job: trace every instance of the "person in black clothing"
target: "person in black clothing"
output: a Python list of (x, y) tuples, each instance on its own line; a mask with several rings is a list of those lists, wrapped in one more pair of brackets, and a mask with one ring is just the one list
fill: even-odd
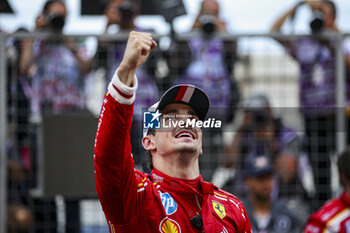
[(273, 176), (274, 174), (273, 167), (266, 156), (259, 156), (254, 159), (247, 162), (247, 169), (245, 173), (245, 181), (244, 181), (248, 191), (248, 199), (243, 200), (248, 215), (251, 222), (253, 232), (260, 233), (301, 233), (302, 225), (295, 215), (290, 211), (282, 200), (273, 201), (271, 198), (271, 194), (273, 189)]

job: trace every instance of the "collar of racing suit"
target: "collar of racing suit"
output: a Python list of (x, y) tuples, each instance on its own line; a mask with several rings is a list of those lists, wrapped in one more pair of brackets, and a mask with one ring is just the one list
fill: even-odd
[(156, 169), (153, 169), (151, 174), (152, 180), (153, 182), (158, 183), (162, 186), (167, 189), (172, 190), (175, 192), (186, 193), (195, 193), (201, 196), (203, 194), (214, 194), (214, 184), (203, 181), (203, 179), (201, 175), (199, 176), (199, 180), (201, 189), (201, 193), (196, 190), (193, 186), (188, 184), (188, 182), (185, 182), (184, 179), (177, 178), (171, 177), (161, 172)]

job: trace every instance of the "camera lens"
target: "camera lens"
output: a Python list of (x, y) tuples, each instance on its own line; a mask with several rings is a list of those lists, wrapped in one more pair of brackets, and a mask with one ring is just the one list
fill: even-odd
[(322, 31), (324, 26), (324, 17), (322, 12), (318, 11), (317, 10), (314, 14), (312, 21), (310, 22), (310, 26), (312, 33), (318, 33)]
[(53, 30), (56, 31), (62, 31), (63, 28), (65, 23), (65, 17), (61, 15), (54, 14), (50, 14), (47, 16), (49, 23), (50, 21), (50, 25), (51, 25)]
[(265, 110), (259, 109), (255, 109), (251, 111), (252, 115), (252, 125), (254, 129), (259, 129), (263, 128), (268, 124), (269, 118), (268, 114)]
[(213, 16), (207, 15), (202, 15), (199, 20), (201, 25), (201, 28), (204, 33), (208, 35), (212, 34), (216, 29), (215, 18), (214, 20)]

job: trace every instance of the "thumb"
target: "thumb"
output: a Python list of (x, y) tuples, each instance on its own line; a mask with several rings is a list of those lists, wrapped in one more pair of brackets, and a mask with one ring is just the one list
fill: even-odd
[(141, 54), (143, 57), (143, 59), (141, 60), (145, 61), (150, 55), (153, 50), (157, 47), (157, 43), (153, 40), (152, 39), (152, 43), (150, 47), (148, 48), (150, 49), (143, 49), (141, 50)]
[(157, 43), (153, 40), (152, 39), (151, 51), (155, 49), (157, 47)]

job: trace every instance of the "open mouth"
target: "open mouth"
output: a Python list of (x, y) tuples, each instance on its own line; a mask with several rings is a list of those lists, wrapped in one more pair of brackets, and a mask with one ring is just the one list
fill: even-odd
[(187, 138), (196, 139), (196, 136), (194, 132), (190, 130), (182, 130), (178, 131), (175, 135), (175, 138)]

